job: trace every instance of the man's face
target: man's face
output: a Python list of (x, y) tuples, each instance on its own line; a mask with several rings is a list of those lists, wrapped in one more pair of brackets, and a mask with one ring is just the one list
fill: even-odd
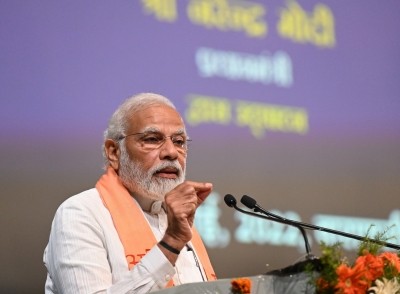
[[(183, 121), (177, 111), (165, 105), (159, 104), (155, 104), (145, 108), (134, 114), (127, 131), (125, 135), (138, 134), (125, 137), (120, 143), (119, 175), (123, 183), (132, 193), (156, 200), (163, 200), (165, 194), (184, 181), (185, 176), (186, 158), (186, 152), (181, 152), (172, 141), (170, 138), (166, 138), (165, 142), (157, 148), (154, 147), (148, 148), (146, 143), (154, 134), (158, 136), (170, 136), (185, 135)], [(150, 134), (150, 136), (143, 135)]]

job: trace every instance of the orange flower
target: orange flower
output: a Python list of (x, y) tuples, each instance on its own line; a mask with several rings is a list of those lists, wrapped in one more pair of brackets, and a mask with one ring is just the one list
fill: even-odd
[(352, 268), (344, 264), (339, 265), (339, 266), (336, 270), (338, 277), (338, 282), (335, 289), (338, 289), (338, 293), (347, 294), (358, 294), (365, 293), (368, 288), (368, 284), (364, 278), (365, 271), (362, 264), (358, 263)]
[(247, 294), (251, 292), (251, 280), (248, 278), (239, 278), (231, 280), (232, 292), (236, 293)]
[(382, 259), (376, 256), (369, 253), (368, 254), (361, 256), (358, 257), (355, 262), (355, 265), (358, 265), (365, 270), (365, 277), (369, 282), (369, 286), (371, 285), (372, 281), (383, 275), (384, 269), (384, 263)]
[(382, 252), (379, 256), (385, 263), (387, 262), (391, 265), (396, 269), (399, 274), (400, 272), (400, 258), (396, 253), (388, 252), (384, 252), (383, 254)]
[[(322, 249), (322, 257), (320, 258), (323, 268), (316, 280), (314, 280), (316, 293), (323, 294), (363, 294), (367, 293), (388, 294), (400, 293), (400, 252), (389, 252), (379, 253), (383, 246), (379, 243), (387, 239), (384, 235), (388, 232), (385, 231), (376, 235), (375, 239), (377, 242), (372, 241), (367, 237), (359, 246), (358, 255), (351, 267), (347, 261), (347, 258), (343, 257), (343, 249), (340, 243), (332, 245), (328, 245), (322, 242), (321, 245)], [(315, 271), (312, 267), (311, 271)]]

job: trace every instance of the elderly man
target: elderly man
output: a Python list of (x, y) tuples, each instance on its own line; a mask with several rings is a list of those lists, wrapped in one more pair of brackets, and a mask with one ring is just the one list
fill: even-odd
[(188, 145), (188, 139), (182, 118), (168, 99), (157, 94), (145, 93), (127, 99), (114, 113), (105, 132), (104, 153), (106, 164), (106, 172), (98, 181), (95, 188), (85, 191), (66, 200), (57, 210), (52, 226), (49, 241), (44, 254), (44, 262), (48, 271), (45, 289), (47, 293), (146, 293), (185, 283), (214, 280), (215, 276), (205, 248), (193, 225), (196, 210), (212, 191), (212, 184), (184, 180)]

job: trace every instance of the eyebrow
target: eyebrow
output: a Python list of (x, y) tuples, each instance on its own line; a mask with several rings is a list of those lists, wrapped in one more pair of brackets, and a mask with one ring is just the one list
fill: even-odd
[[(140, 133), (163, 133), (158, 128), (150, 126), (143, 129)], [(185, 128), (181, 128), (174, 132), (172, 135), (185, 135), (187, 136)]]

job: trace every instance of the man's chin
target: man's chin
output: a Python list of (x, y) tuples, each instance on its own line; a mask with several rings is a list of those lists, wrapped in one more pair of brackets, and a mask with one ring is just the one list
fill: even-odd
[(180, 180), (180, 178), (177, 174), (167, 173), (154, 173), (151, 178), (151, 180), (157, 183), (162, 184), (167, 184), (171, 182), (176, 182), (177, 184)]
[(179, 179), (175, 178), (173, 179), (161, 177), (153, 177), (153, 181), (152, 185), (143, 191), (149, 198), (156, 200), (163, 200), (166, 194), (172, 190), (178, 185), (182, 182)]

